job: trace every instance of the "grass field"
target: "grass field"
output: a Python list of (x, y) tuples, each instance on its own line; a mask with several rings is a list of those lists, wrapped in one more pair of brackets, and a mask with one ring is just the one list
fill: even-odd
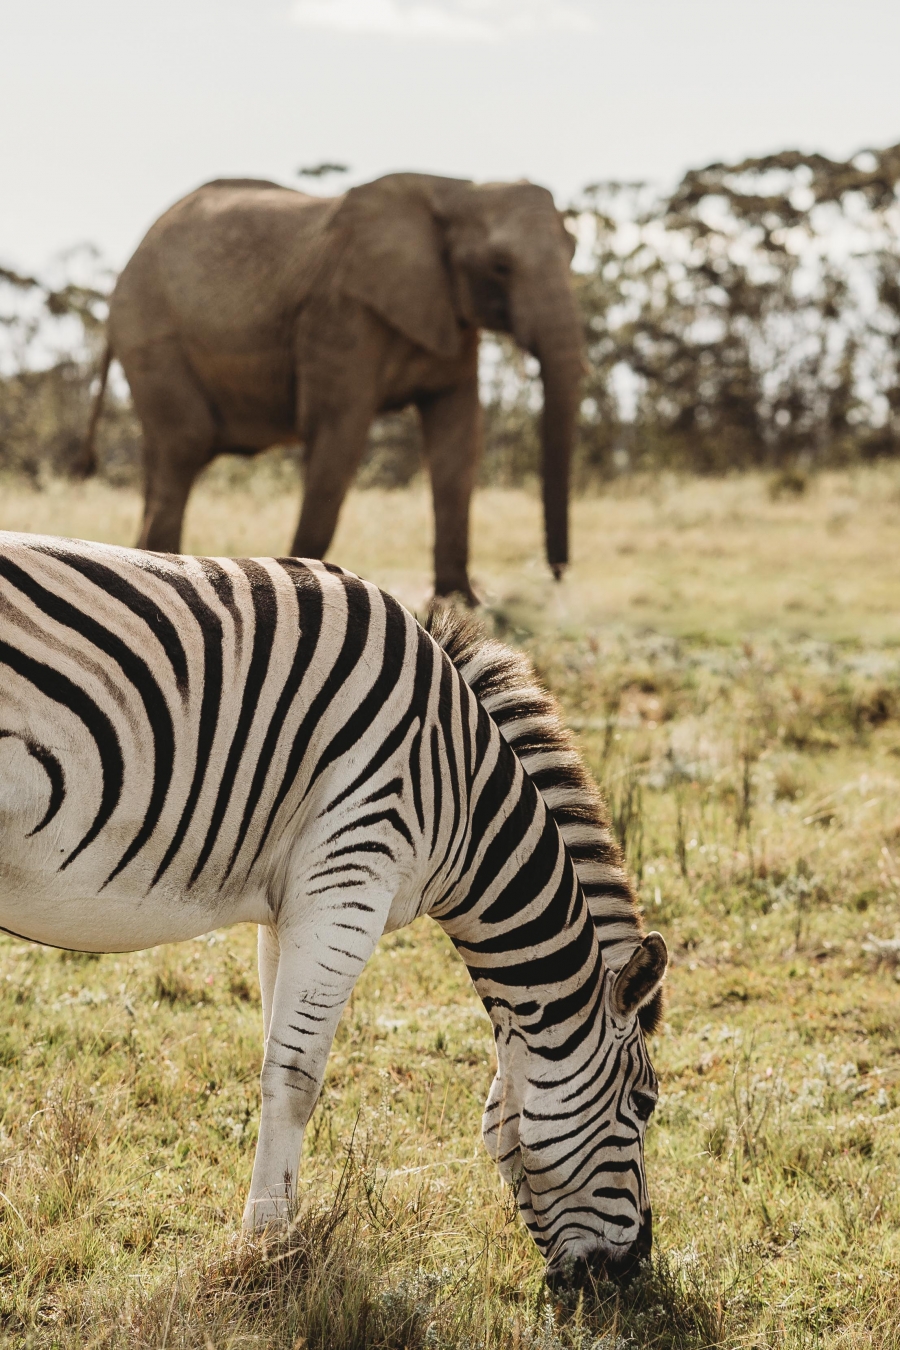
[[(524, 492), (483, 491), (476, 504), (473, 572), (492, 630), (527, 649), (557, 696), (611, 802), (650, 925), (663, 931), (672, 954), (666, 1021), (652, 1048), (663, 1091), (646, 1150), (657, 1237), (653, 1267), (630, 1287), (558, 1304), (543, 1289), (539, 1261), (480, 1143), (479, 1118), (493, 1069), (489, 1024), (450, 945), (427, 919), (381, 942), (340, 1027), (305, 1154), (302, 1205), (294, 1238), (269, 1249), (236, 1238), (256, 1137), (261, 1036), (253, 931), (238, 929), (138, 956), (76, 957), (3, 939), (0, 949), (0, 1340), (12, 1346), (222, 1347), (597, 1350), (633, 1347), (900, 1347), (900, 470), (873, 469), (813, 480), (803, 496), (773, 498), (766, 480), (624, 482), (574, 505), (574, 566), (562, 587), (545, 578), (536, 498)], [(218, 466), (192, 501), (186, 547), (220, 555), (285, 551), (298, 498), (274, 463)], [(429, 591), (429, 501), (416, 487), (402, 493), (360, 492), (349, 501), (332, 556), (421, 608)], [(138, 498), (97, 485), (50, 484), (45, 491), (4, 483), (0, 526), (130, 543), (136, 532)]]

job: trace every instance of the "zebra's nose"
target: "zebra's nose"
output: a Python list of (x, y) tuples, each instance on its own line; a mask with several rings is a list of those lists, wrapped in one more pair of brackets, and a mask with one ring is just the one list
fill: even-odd
[(598, 1250), (586, 1256), (568, 1260), (548, 1269), (546, 1279), (550, 1289), (557, 1292), (582, 1288), (601, 1281), (609, 1281), (625, 1284), (635, 1277), (642, 1263), (649, 1258), (652, 1248), (652, 1211), (648, 1208), (642, 1219), (638, 1233), (630, 1248), (620, 1255), (608, 1253)]
[(642, 1263), (649, 1259), (652, 1249), (652, 1211), (648, 1208), (643, 1216), (639, 1230), (634, 1242), (623, 1256), (608, 1258), (605, 1265), (605, 1278), (616, 1282), (625, 1283), (634, 1277)]

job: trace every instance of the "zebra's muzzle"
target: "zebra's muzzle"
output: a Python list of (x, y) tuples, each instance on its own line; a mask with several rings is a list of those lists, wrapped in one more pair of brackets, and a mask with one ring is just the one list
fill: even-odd
[(642, 1220), (637, 1236), (631, 1246), (621, 1254), (605, 1252), (599, 1249), (584, 1256), (563, 1258), (547, 1269), (546, 1280), (550, 1289), (555, 1292), (585, 1288), (603, 1281), (626, 1283), (635, 1277), (641, 1265), (650, 1258), (652, 1247), (652, 1212), (648, 1209)]

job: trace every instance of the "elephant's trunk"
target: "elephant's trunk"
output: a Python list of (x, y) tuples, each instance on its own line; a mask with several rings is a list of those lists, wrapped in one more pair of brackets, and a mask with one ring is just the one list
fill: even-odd
[(544, 412), (541, 417), (541, 465), (544, 482), (544, 532), (546, 543), (546, 557), (557, 580), (561, 578), (569, 560), (568, 529), (569, 467), (571, 463), (582, 363), (577, 351), (566, 356), (538, 354), (541, 365), (541, 377), (544, 382)]
[(540, 362), (544, 394), (544, 404), (541, 423), (543, 497), (547, 560), (556, 579), (560, 579), (569, 560), (569, 488), (571, 453), (574, 440), (582, 369), (581, 345), (568, 332), (540, 342), (536, 353)]

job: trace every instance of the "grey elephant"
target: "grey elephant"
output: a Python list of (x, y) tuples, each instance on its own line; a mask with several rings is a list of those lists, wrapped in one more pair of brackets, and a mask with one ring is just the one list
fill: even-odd
[(540, 362), (543, 385), (543, 488), (547, 558), (557, 578), (568, 562), (568, 477), (582, 369), (582, 329), (568, 275), (574, 244), (547, 190), (527, 182), (482, 184), (421, 174), (398, 172), (329, 199), (312, 196), (264, 180), (221, 180), (204, 185), (171, 207), (151, 228), (120, 276), (110, 303), (106, 366), (114, 354), (123, 365), (144, 432), (146, 475), (145, 513), (139, 546), (177, 553), (188, 494), (198, 472), (219, 452), (253, 454), (275, 444), (300, 441), (305, 448), (305, 490), (293, 554), (321, 558), (331, 544), (341, 505), (362, 457), (371, 421), (378, 413), (414, 405), (420, 414), (435, 511), (435, 590), (473, 598), (468, 575), (469, 508), (482, 436), (478, 386), (479, 329), (509, 333)]

